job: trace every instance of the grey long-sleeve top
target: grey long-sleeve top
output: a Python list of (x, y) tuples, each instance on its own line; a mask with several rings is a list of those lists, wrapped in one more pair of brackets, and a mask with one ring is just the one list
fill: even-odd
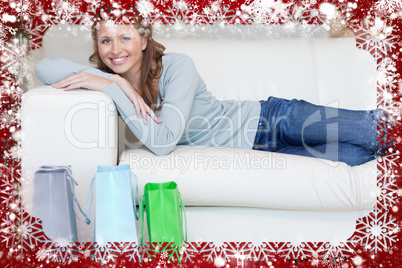
[[(258, 125), (261, 107), (258, 101), (237, 101), (231, 100), (219, 101), (208, 91), (204, 82), (197, 71), (191, 58), (183, 54), (168, 53), (161, 58), (163, 67), (158, 87), (162, 97), (162, 108), (155, 114), (161, 119), (162, 123), (158, 124), (147, 115), (148, 124), (144, 124), (142, 118), (137, 118), (136, 109), (134, 105), (116, 83), (112, 83), (106, 87), (102, 91), (110, 96), (114, 101), (121, 116), (136, 137), (153, 152), (158, 155), (164, 155), (169, 153), (178, 145), (210, 146), (217, 147), (252, 148)], [(109, 79), (112, 74), (106, 73), (94, 68), (76, 63), (70, 60), (59, 58), (46, 58), (37, 63), (35, 70), (38, 77), (44, 84), (53, 84), (73, 74), (84, 72)]]

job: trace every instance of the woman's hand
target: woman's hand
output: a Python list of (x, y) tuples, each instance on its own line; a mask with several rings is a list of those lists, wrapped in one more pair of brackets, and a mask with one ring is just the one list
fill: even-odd
[(121, 89), (131, 101), (134, 105), (135, 106), (138, 118), (142, 115), (144, 123), (145, 124), (147, 124), (147, 114), (149, 114), (152, 119), (158, 124), (162, 122), (155, 114), (153, 110), (145, 103), (143, 99), (140, 95), (132, 86), (127, 80), (122, 77), (118, 75), (112, 75), (109, 79), (109, 81), (115, 82)]
[(92, 90), (100, 91), (107, 86), (113, 82), (109, 80), (98, 76), (83, 72), (80, 72), (80, 73), (69, 76), (66, 78), (58, 82), (59, 83), (52, 84), (53, 87), (58, 88), (64, 88), (64, 90), (69, 90), (83, 88), (87, 89)]

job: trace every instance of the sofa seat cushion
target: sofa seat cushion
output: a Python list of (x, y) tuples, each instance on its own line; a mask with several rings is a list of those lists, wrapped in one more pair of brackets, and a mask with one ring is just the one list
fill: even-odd
[[(221, 245), (227, 242), (250, 242), (256, 246), (260, 245), (265, 242), (289, 242), (295, 245), (299, 244), (303, 241), (307, 242), (346, 241), (352, 236), (356, 229), (356, 220), (369, 211), (304, 211), (233, 207), (186, 207), (187, 228), (188, 242), (212, 242), (216, 245)], [(146, 216), (144, 222), (144, 235), (147, 231)], [(141, 230), (141, 221), (137, 221), (137, 230)], [(146, 234), (143, 241), (148, 242), (148, 237)]]
[(242, 149), (220, 148), (199, 148), (188, 146), (178, 146), (171, 154), (164, 156), (156, 156), (145, 147), (125, 150), (120, 158), (120, 164), (130, 164), (132, 170), (138, 177), (138, 182), (141, 196), (146, 182), (158, 182), (175, 181), (178, 185), (186, 206), (226, 206), (302, 210), (340, 210), (344, 211), (368, 209), (372, 209), (376, 201), (376, 160), (357, 166), (351, 167), (343, 163), (307, 157)]

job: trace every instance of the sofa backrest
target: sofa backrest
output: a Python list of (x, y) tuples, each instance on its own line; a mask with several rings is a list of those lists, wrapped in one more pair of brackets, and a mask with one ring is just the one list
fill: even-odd
[(262, 100), (271, 95), (288, 99), (295, 98), (304, 99), (317, 104), (329, 105), (352, 109), (365, 109), (375, 107), (376, 88), (375, 71), (375, 63), (373, 59), (367, 52), (355, 48), (355, 38), (337, 39), (299, 39), (249, 40), (214, 40), (204, 39), (162, 40), (168, 51), (181, 52), (191, 55), (208, 87), (218, 99), (247, 99)]

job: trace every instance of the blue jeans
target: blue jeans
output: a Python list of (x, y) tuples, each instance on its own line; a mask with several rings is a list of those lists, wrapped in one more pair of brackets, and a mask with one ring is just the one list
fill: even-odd
[(376, 158), (377, 150), (377, 120), (380, 114), (380, 110), (368, 111), (355, 111), (315, 105), (302, 100), (288, 100), (272, 97), (265, 101), (261, 101), (261, 113), (257, 132), (254, 143), (253, 149), (274, 152), (306, 156), (344, 162), (351, 166), (359, 165)]

